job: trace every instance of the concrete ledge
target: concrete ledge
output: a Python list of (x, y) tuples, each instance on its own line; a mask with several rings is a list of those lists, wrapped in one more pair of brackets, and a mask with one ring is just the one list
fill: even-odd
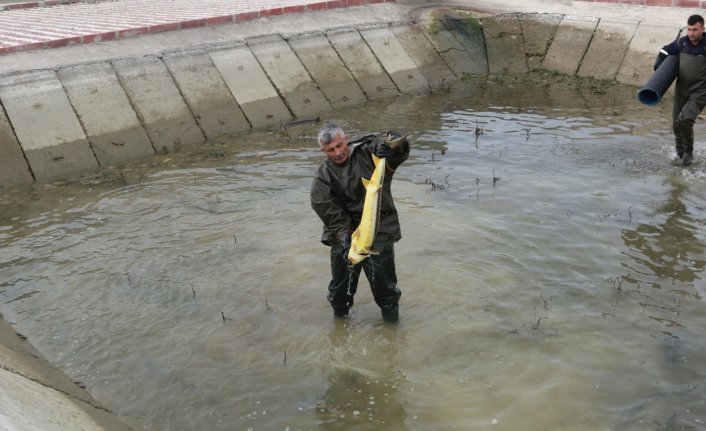
[[(629, 21), (610, 20), (549, 13), (512, 13), (494, 14), (466, 6), (411, 9), (388, 3), (358, 10), (355, 18), (340, 11), (313, 12), (299, 17), (295, 25), (273, 18), (216, 31), (211, 35), (201, 31), (188, 33), (189, 38), (149, 36), (132, 54), (121, 43), (106, 43), (106, 48), (89, 53), (86, 46), (56, 50), (67, 53), (83, 51), (82, 63), (68, 66), (66, 58), (45, 60), (35, 55), (17, 56), (42, 62), (46, 70), (0, 75), (0, 99), (6, 111), (7, 154), (17, 172), (7, 169), (2, 184), (30, 181), (33, 171), (37, 180), (69, 176), (103, 165), (119, 163), (156, 152), (173, 152), (180, 147), (225, 134), (287, 124), (294, 118), (313, 118), (329, 110), (358, 105), (368, 99), (418, 92), (473, 74), (520, 74), (536, 68), (639, 85), (651, 75), (651, 66), (658, 47), (672, 39), (670, 28)], [(35, 135), (36, 124), (47, 124), (43, 133), (62, 138), (55, 140)], [(272, 35), (268, 20), (279, 23), (281, 33)], [(5, 60), (3, 70), (18, 70)], [(321, 26), (321, 19), (341, 25)], [(25, 95), (13, 90), (18, 87), (27, 86)], [(32, 106), (22, 105), (26, 99), (36, 99)], [(86, 56), (101, 60), (86, 62)]]
[(326, 34), (329, 40), (336, 51), (369, 99), (399, 95), (397, 88), (382, 67), (371, 50), (357, 30), (343, 30), (341, 31), (331, 31)]
[[(5, 101), (9, 131), (16, 133), (2, 143), (10, 148), (7, 159), (21, 162), (22, 153), (31, 166), (25, 172), (22, 163), (11, 163), (19, 172), (7, 170), (2, 184), (31, 181), (27, 173), (38, 169), (37, 180), (71, 175), (103, 165), (119, 163), (155, 152), (170, 152), (185, 144), (198, 143), (218, 135), (289, 123), (293, 117), (310, 118), (328, 110), (361, 104), (367, 99), (428, 90), (432, 86), (474, 74), (515, 74), (538, 68), (640, 85), (650, 74), (654, 54), (666, 33), (649, 25), (637, 26), (637, 21), (613, 22), (592, 18), (531, 13), (491, 15), (447, 8), (429, 9), (419, 26), (402, 23), (399, 10), (389, 6), (384, 9), (393, 18), (387, 23), (376, 21), (327, 30), (299, 33), (289, 28), (289, 38), (279, 34), (259, 35), (265, 27), (254, 22), (242, 31), (199, 48), (173, 49), (174, 38), (151, 39), (173, 48), (170, 52), (109, 60), (115, 70), (92, 63), (57, 67), (66, 94), (62, 94), (50, 70), (28, 76), (20, 87), (37, 78), (39, 85), (29, 92), (29, 98), (41, 97), (35, 88), (47, 88), (57, 112), (61, 111), (60, 127), (72, 129), (58, 142), (32, 136), (36, 124), (50, 124), (32, 108), (20, 108), (22, 101)], [(8, 84), (0, 101), (11, 97), (13, 84)], [(300, 18), (309, 27), (317, 21), (311, 16)], [(160, 52), (157, 47), (142, 47), (141, 52)], [(0, 80), (14, 80), (16, 75), (4, 75)], [(326, 14), (329, 18), (344, 19), (340, 14)], [(69, 110), (65, 101), (70, 100), (76, 115)], [(636, 27), (640, 36), (632, 42)]]
[(88, 393), (69, 380), (63, 373), (57, 373), (56, 368), (48, 362), (38, 353), (28, 354), (21, 350), (14, 349), (0, 343), (0, 363), (3, 369), (10, 371), (15, 374), (20, 375), (27, 379), (40, 382), (70, 396), (92, 404), (94, 401)]
[(528, 70), (523, 35), (518, 14), (510, 14), (484, 18), (482, 21), (486, 45), (489, 73), (494, 75), (526, 73)]
[(428, 39), (420, 27), (412, 25), (395, 25), (391, 28), (404, 49), (417, 66), (424, 77), (431, 87), (437, 87), (454, 81), (456, 77)]
[(460, 78), (466, 75), (488, 75), (488, 62), (483, 31), (480, 23), (476, 20), (461, 16), (451, 10), (441, 9), (431, 15), (427, 30), (427, 36), (437, 51), (455, 75)]
[(324, 112), (331, 111), (332, 107), (312, 80), (308, 72), (287, 43), (280, 35), (273, 35), (249, 40), (248, 44), (251, 50), (289, 108), (294, 115), (299, 118), (313, 118)]
[(365, 95), (358, 85), (353, 76), (333, 48), (326, 37), (320, 32), (289, 37), (288, 41), (290, 46), (333, 107), (337, 109), (358, 105), (366, 101)]
[(250, 130), (250, 125), (211, 59), (203, 49), (190, 51), (169, 53), (163, 56), (163, 60), (170, 71), (181, 93), (199, 125), (207, 137), (211, 138), (226, 134), (235, 133)]
[(0, 105), (0, 153), (3, 157), (0, 157), (0, 190), (2, 190), (4, 185), (26, 184), (33, 182), (33, 177), (23, 153), (3, 108)]
[(53, 431), (68, 430), (103, 431), (107, 429), (114, 430), (127, 430), (131, 429), (107, 413), (94, 408), (95, 417), (85, 411), (91, 407), (52, 388), (2, 369), (0, 369), (0, 380), (2, 388), (0, 392), (0, 421), (3, 425), (3, 429), (14, 430), (32, 430)]
[[(101, 427), (69, 398), (64, 394), (51, 388), (4, 370), (0, 368), (0, 379), (3, 389), (0, 393), (0, 418), (4, 429), (48, 430), (61, 429), (71, 430), (76, 429), (101, 431)], [(36, 399), (42, 399), (41, 404), (37, 403)]]
[(39, 180), (56, 179), (98, 168), (98, 164), (74, 111), (55, 72), (51, 71), (33, 71), (21, 74), (0, 77), (0, 99), (14, 128), (17, 139), (30, 165), (35, 177)]
[(524, 44), (527, 65), (530, 70), (540, 69), (547, 54), (549, 48), (555, 36), (563, 16), (554, 14), (522, 14), (519, 18)]
[(0, 425), (3, 429), (55, 431), (72, 430), (129, 430), (130, 428), (109, 411), (97, 405), (89, 393), (74, 383), (60, 370), (51, 364), (23, 337), (19, 336), (10, 325), (3, 321), (0, 314)]
[(96, 63), (60, 69), (57, 73), (76, 112), (100, 165), (116, 164), (138, 157), (145, 157), (154, 154), (154, 150), (133, 109), (110, 63)]
[(630, 43), (637, 28), (638, 21), (613, 21), (601, 20), (597, 27), (588, 49), (582, 61), (577, 73), (580, 76), (611, 80), (615, 79), (622, 63), (627, 53)]
[(239, 45), (235, 47), (209, 52), (210, 57), (223, 78), (226, 84), (254, 128), (261, 128), (289, 122), (292, 116), (253, 54), (246, 45)]
[(117, 60), (112, 63), (118, 76), (156, 151), (165, 153), (177, 151), (180, 146), (204, 142), (205, 139), (166, 67), (159, 58), (150, 56), (146, 57)]
[(547, 70), (570, 75), (575, 75), (580, 67), (583, 58), (591, 42), (595, 30), (598, 24), (599, 20), (595, 18), (585, 17), (565, 16), (560, 22), (552, 42), (542, 63), (541, 68)]
[(426, 91), (430, 88), (429, 84), (412, 59), (389, 27), (384, 28), (362, 29), (359, 31), (378, 60), (397, 87), (403, 93), (408, 93)]
[(640, 23), (631, 42), (616, 78), (620, 82), (640, 86), (644, 85), (652, 75), (653, 71), (652, 67), (645, 67), (654, 63), (658, 53), (663, 46), (676, 38), (679, 33), (679, 27), (673, 26), (666, 26), (644, 23)]
[[(390, 5), (383, 9), (393, 18), (388, 24), (378, 21), (319, 32), (298, 33), (290, 28), (288, 39), (278, 33), (259, 37), (264, 26), (254, 23), (240, 33), (230, 34), (226, 47), (222, 38), (200, 48), (177, 49), (169, 52), (110, 60), (114, 69), (90, 63), (56, 68), (66, 91), (64, 95), (50, 71), (42, 71), (24, 80), (21, 86), (37, 79), (39, 84), (28, 93), (30, 98), (41, 97), (36, 88), (44, 88), (60, 116), (60, 128), (71, 129), (58, 142), (32, 136), (36, 124), (49, 124), (35, 108), (21, 107), (22, 101), (11, 100), (13, 83), (4, 86), (0, 99), (6, 106), (8, 124), (5, 131), (16, 132), (2, 143), (10, 148), (7, 158), (19, 172), (8, 170), (3, 183), (31, 181), (29, 173), (38, 169), (37, 180), (73, 175), (100, 165), (118, 163), (156, 151), (171, 152), (183, 144), (198, 143), (218, 135), (289, 123), (293, 117), (311, 118), (331, 109), (357, 105), (367, 99), (421, 91), (467, 75), (521, 73), (537, 68), (639, 85), (650, 76), (654, 53), (670, 30), (632, 22), (614, 22), (592, 18), (535, 13), (490, 15), (483, 12), (457, 11), (449, 8), (429, 9), (420, 25), (401, 24), (399, 10)], [(302, 16), (300, 22), (312, 26), (317, 19)], [(22, 74), (0, 76), (0, 81), (14, 80)], [(172, 47), (173, 39), (152, 39)], [(29, 161), (30, 169), (24, 170), (20, 154)], [(142, 47), (146, 53), (160, 51), (155, 47)], [(75, 115), (68, 109), (66, 100), (70, 100)], [(341, 14), (326, 14), (341, 20)], [(641, 32), (633, 39), (636, 27)]]

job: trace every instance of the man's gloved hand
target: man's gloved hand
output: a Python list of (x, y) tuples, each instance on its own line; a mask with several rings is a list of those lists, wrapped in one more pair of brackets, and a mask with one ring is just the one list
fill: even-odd
[(657, 57), (655, 63), (653, 67), (653, 69), (655, 72), (658, 68), (667, 57), (667, 54), (663, 53), (665, 52), (660, 52)]
[(375, 146), (374, 151), (375, 156), (379, 157), (380, 158), (384, 158), (388, 157), (391, 153), (391, 149), (389, 145), (383, 141), (378, 141)]
[(342, 257), (347, 264), (349, 263), (348, 256), (351, 245), (351, 234), (349, 231), (345, 231), (338, 234), (338, 238), (340, 243), (342, 247)]

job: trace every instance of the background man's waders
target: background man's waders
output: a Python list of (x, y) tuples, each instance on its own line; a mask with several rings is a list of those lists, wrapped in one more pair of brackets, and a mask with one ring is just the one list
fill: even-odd
[(680, 85), (676, 86), (673, 114), (673, 130), (675, 137), (676, 152), (681, 159), (688, 155), (690, 160), (693, 153), (694, 136), (693, 127), (696, 119), (706, 105), (706, 88), (698, 89), (699, 85), (706, 80), (706, 58), (700, 55), (695, 55), (679, 53), (679, 81), (695, 83), (690, 86), (682, 89)]

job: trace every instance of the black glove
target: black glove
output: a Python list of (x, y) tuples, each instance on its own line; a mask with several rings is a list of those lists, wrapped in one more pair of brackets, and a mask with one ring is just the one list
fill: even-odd
[(667, 55), (662, 52), (660, 52), (657, 57), (653, 68), (655, 72), (658, 68), (667, 57)]
[(351, 245), (351, 234), (349, 231), (345, 231), (338, 234), (338, 238), (340, 243), (342, 247), (342, 256), (345, 262), (349, 264), (348, 257), (349, 252)]
[(374, 150), (374, 154), (378, 157), (380, 158), (384, 158), (388, 157), (391, 153), (391, 149), (389, 145), (383, 141), (378, 141), (375, 146)]

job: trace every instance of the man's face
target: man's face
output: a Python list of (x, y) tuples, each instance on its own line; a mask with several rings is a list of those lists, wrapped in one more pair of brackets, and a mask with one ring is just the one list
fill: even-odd
[(327, 155), (328, 159), (332, 161), (337, 164), (342, 164), (346, 162), (349, 156), (350, 152), (348, 145), (347, 136), (338, 134), (330, 143), (323, 146), (322, 151)]
[(687, 35), (691, 43), (695, 45), (700, 42), (704, 31), (704, 27), (702, 23), (698, 22), (696, 24), (687, 26)]

